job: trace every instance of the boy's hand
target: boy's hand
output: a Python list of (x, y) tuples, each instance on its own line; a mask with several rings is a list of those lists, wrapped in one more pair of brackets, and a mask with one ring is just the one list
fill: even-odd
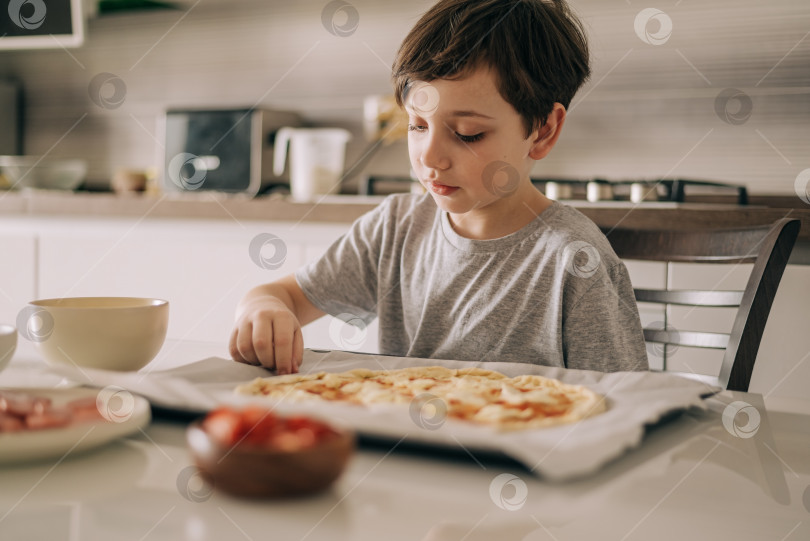
[(271, 368), (275, 368), (278, 374), (297, 373), (303, 357), (303, 340), (299, 320), (291, 310), (280, 300), (271, 296), (264, 296), (250, 300), (244, 306), (237, 320), (229, 342), (229, 351), (234, 361)]

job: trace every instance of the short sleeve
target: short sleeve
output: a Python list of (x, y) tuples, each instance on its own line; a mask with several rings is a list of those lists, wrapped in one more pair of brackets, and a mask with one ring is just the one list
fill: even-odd
[(613, 266), (581, 296), (563, 321), (563, 348), (567, 368), (596, 370), (608, 372), (623, 371), (648, 370), (648, 362), (643, 334), (638, 316), (638, 310), (629, 276), (623, 263), (619, 262)]
[(309, 300), (319, 309), (335, 317), (348, 313), (354, 318), (359, 318), (368, 324), (375, 318), (377, 306), (378, 272), (386, 221), (391, 205), (384, 201), (376, 208), (355, 221), (348, 232), (340, 238), (319, 258), (298, 269), (295, 274), (296, 280)]

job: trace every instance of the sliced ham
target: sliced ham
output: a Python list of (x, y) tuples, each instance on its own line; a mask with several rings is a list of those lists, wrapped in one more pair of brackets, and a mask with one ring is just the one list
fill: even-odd
[(0, 433), (17, 432), (25, 430), (38, 430), (65, 427), (72, 424), (98, 421), (104, 419), (96, 406), (96, 396), (79, 398), (59, 407), (54, 406), (49, 398), (22, 391), (0, 391)]

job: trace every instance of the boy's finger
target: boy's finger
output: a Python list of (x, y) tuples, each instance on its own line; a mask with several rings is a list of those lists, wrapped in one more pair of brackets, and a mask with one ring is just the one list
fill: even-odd
[(273, 323), (273, 343), (275, 354), (275, 359), (276, 369), (278, 374), (288, 374), (293, 372), (293, 343), (294, 327), (291, 321), (284, 319), (276, 319)]
[(235, 351), (232, 349), (231, 353), (235, 360), (249, 364), (258, 364), (258, 360), (253, 349), (251, 337), (252, 331), (252, 325), (248, 322), (236, 329), (234, 333), (234, 345)]
[(228, 349), (232, 359), (237, 362), (247, 363), (247, 360), (243, 357), (239, 351), (237, 344), (237, 339), (239, 332), (238, 328), (239, 327), (235, 326), (231, 333), (229, 338)]
[(272, 369), (276, 367), (276, 360), (273, 347), (274, 337), (274, 331), (272, 321), (264, 319), (259, 319), (253, 323), (253, 331), (251, 337), (251, 346), (255, 354), (257, 360), (256, 364)]
[(304, 346), (302, 333), (300, 328), (297, 328), (294, 333), (293, 342), (292, 354), (293, 364), (292, 368), (294, 373), (298, 372), (303, 360), (303, 354)]

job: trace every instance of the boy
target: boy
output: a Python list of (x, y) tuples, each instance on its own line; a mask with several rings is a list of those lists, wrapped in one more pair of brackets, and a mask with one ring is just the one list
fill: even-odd
[(412, 168), (428, 195), (393, 195), (363, 217), (319, 259), (282, 280), (254, 288), (241, 300), (229, 350), (236, 361), (276, 368), (279, 374), (296, 372), (304, 354), (300, 327), (323, 315), (351, 314), (367, 322), (380, 317), (380, 352), (393, 355), (466, 360), (518, 362), (607, 371), (647, 369), (647, 360), (638, 313), (627, 271), (597, 227), (578, 211), (548, 199), (532, 185), (529, 175), (532, 165), (551, 151), (561, 132), (570, 100), (589, 74), (587, 45), (583, 30), (562, 0), (442, 0), (427, 12), (404, 40), (392, 69), (397, 98), (409, 114), (409, 152)]

